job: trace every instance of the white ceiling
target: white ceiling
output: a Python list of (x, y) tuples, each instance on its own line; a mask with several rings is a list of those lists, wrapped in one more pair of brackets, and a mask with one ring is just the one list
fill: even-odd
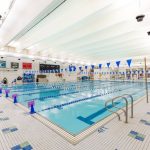
[[(136, 56), (150, 55), (150, 36), (147, 35), (147, 31), (150, 31), (150, 0), (80, 0), (68, 0), (56, 9), (44, 19), (30, 30), (18, 38), (15, 36), (22, 33), (24, 28), (36, 17), (49, 5), (54, 1), (58, 2), (61, 0), (37, 0), (16, 0), (16, 1), (11, 11), (2, 27), (0, 29), (0, 38), (2, 45), (9, 44), (7, 45), (14, 46), (20, 50), (29, 49), (30, 53), (35, 55), (40, 53), (43, 56), (47, 56), (63, 60), (67, 60), (71, 62), (81, 62), (97, 63), (101, 61), (108, 60), (123, 58), (128, 58)], [(141, 14), (145, 14), (144, 22), (137, 22), (135, 17)]]
[(9, 8), (9, 6), (11, 2), (11, 0), (6, 0), (2, 2), (1, 0), (0, 9), (0, 14), (2, 17)]

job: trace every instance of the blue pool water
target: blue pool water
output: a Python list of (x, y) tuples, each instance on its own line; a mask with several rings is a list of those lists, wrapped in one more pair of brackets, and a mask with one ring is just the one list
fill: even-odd
[[(110, 115), (111, 113), (105, 109), (105, 101), (117, 96), (125, 94), (131, 94), (135, 100), (136, 100), (145, 95), (145, 84), (141, 82), (142, 83), (122, 82), (98, 81), (88, 81), (84, 82), (57, 83), (41, 84), (32, 84), (18, 85), (10, 87), (6, 87), (12, 92), (9, 94), (18, 94), (18, 102), (27, 107), (30, 100), (35, 100), (35, 111), (50, 121), (63, 129), (71, 134), (76, 135), (88, 128), (92, 125)], [(115, 104), (123, 108), (124, 104), (119, 99)], [(111, 104), (108, 106), (111, 108)], [(114, 108), (111, 109), (115, 110)]]

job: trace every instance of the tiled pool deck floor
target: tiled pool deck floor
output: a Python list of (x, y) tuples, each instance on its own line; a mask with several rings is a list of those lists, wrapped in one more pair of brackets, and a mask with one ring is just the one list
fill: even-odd
[[(150, 103), (147, 104), (145, 99), (142, 100), (134, 106), (134, 119), (129, 119), (129, 123), (125, 124), (123, 121), (119, 121), (115, 118), (103, 127), (101, 127), (92, 134), (83, 140), (79, 144), (73, 145), (36, 119), (31, 116), (26, 114), (24, 110), (17, 106), (12, 103), (8, 100), (3, 97), (0, 97), (0, 150), (20, 150), (18, 149), (28, 150), (32, 149), (37, 150), (150, 150), (150, 113), (146, 113), (150, 111)], [(123, 115), (121, 120), (124, 120)]]

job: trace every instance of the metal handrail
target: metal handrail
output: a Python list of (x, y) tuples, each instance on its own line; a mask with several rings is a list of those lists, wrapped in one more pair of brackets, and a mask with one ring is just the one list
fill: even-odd
[[(132, 95), (126, 94), (124, 94), (124, 95), (116, 97), (112, 99), (105, 102), (105, 108), (109, 111), (116, 114), (117, 115), (119, 120), (121, 119), (120, 114), (116, 112), (109, 109), (107, 105), (109, 102), (112, 102), (112, 106), (115, 108), (119, 109), (123, 111), (125, 115), (125, 123), (128, 123), (128, 102), (127, 97), (130, 97), (131, 101), (131, 118), (133, 118), (133, 99)], [(114, 101), (117, 100), (119, 99), (117, 98), (121, 98), (125, 101), (126, 105), (126, 109), (125, 110), (122, 108), (118, 108), (120, 107), (115, 106)]]
[(131, 101), (131, 118), (133, 118), (133, 96), (129, 94), (125, 94), (122, 96), (125, 96), (130, 97)]
[(121, 98), (125, 101), (126, 105), (126, 110), (122, 109), (124, 108), (120, 108), (116, 106), (113, 107), (120, 109), (124, 112), (125, 116), (125, 123), (128, 123), (128, 102), (127, 98), (123, 97), (124, 96), (120, 96), (114, 99), (112, 99), (112, 103), (115, 103), (113, 102), (119, 98)]
[[(112, 102), (112, 99), (105, 102), (105, 107), (109, 112), (114, 113), (118, 116), (118, 120), (120, 121), (121, 119), (120, 114), (107, 108), (107, 104), (108, 102)], [(113, 103), (112, 104), (113, 106)]]
[[(119, 97), (116, 97), (110, 100), (105, 102), (105, 108), (109, 111), (114, 113), (117, 114), (119, 121), (120, 119), (120, 115), (116, 112), (109, 109), (108, 110), (107, 104), (108, 102), (112, 102), (112, 106), (116, 108), (120, 109), (124, 112), (126, 119), (125, 118), (125, 123), (128, 123), (128, 102), (126, 98), (122, 96), (117, 96)], [(126, 110), (125, 110), (122, 108), (120, 108), (114, 105), (114, 101), (118, 99), (119, 98), (123, 98), (124, 102), (125, 100), (126, 106)]]

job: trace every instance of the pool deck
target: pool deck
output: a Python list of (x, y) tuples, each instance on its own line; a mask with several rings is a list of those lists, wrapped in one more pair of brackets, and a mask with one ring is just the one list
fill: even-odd
[[(150, 150), (150, 103), (147, 104), (145, 99), (138, 102), (134, 107), (134, 119), (129, 118), (129, 124), (124, 123), (124, 117), (122, 113), (122, 121), (118, 121), (116, 117), (102, 127), (99, 127), (99, 130), (95, 130), (92, 134), (83, 139), (82, 141), (75, 145), (72, 144), (42, 123), (35, 117), (30, 115), (25, 111), (21, 108), (11, 102), (4, 97), (0, 97), (0, 150), (14, 150), (18, 150), (17, 147), (20, 146), (27, 146), (29, 150), (31, 149), (31, 147), (35, 150)], [(25, 142), (29, 143), (21, 144)]]

